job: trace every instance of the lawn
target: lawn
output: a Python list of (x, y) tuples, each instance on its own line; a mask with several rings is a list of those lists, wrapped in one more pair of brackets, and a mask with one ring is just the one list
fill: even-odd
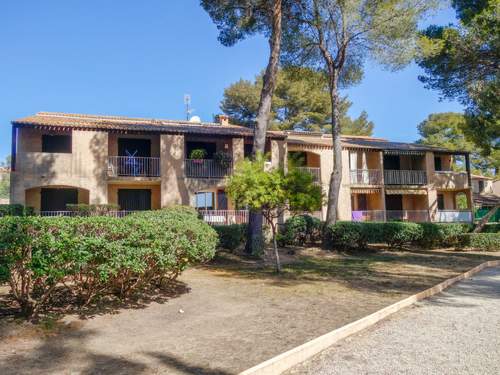
[(36, 327), (17, 321), (6, 307), (4, 287), (0, 324), (0, 366), (2, 374), (85, 373), (230, 374), (234, 374), (304, 342), (366, 315), (418, 291), (422, 290), (487, 260), (500, 259), (500, 253), (453, 252), (444, 250), (422, 251), (378, 251), (340, 254), (328, 252), (315, 248), (300, 248), (292, 252), (283, 249), (284, 271), (280, 276), (274, 273), (271, 263), (221, 252), (210, 264), (188, 270), (182, 275), (173, 292), (161, 298), (103, 311), (96, 310), (94, 315), (79, 317), (72, 315), (57, 319), (47, 319)]

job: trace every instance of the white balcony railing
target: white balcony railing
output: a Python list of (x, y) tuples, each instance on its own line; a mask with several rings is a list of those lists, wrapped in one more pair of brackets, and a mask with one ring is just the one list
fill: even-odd
[(436, 221), (439, 222), (449, 223), (452, 222), (472, 222), (473, 219), (472, 212), (468, 210), (438, 210), (437, 212)]
[(72, 211), (64, 210), (66, 211), (40, 211), (39, 214), (40, 216), (49, 217), (70, 217), (91, 216), (95, 216), (118, 217), (124, 217), (129, 215), (135, 212), (140, 212), (138, 211), (127, 211), (123, 210), (117, 211), (110, 211), (103, 213), (87, 213)]
[(315, 182), (321, 182), (321, 171), (319, 167), (299, 167), (297, 168), (300, 172), (301, 171), (304, 173), (309, 173), (312, 175), (314, 183)]
[(233, 165), (232, 161), (227, 162), (223, 163), (212, 159), (185, 159), (185, 173), (186, 177), (193, 178), (224, 178), (232, 173)]
[(351, 184), (358, 185), (377, 185), (382, 183), (382, 174), (381, 170), (357, 169), (353, 169), (355, 170), (350, 170), (350, 180)]
[(110, 156), (108, 159), (108, 175), (112, 177), (126, 176), (129, 177), (160, 177), (160, 158), (154, 157), (139, 157), (117, 156)]
[(373, 221), (376, 222), (384, 222), (385, 220), (385, 214), (384, 210), (354, 210), (356, 211), (352, 211), (352, 221), (357, 222)]
[(447, 189), (463, 189), (467, 188), (469, 184), (468, 181), (468, 176), (467, 172), (445, 171), (435, 171), (434, 176), (434, 185), (436, 188)]
[(199, 210), (200, 214), (203, 220), (209, 224), (214, 225), (221, 225), (242, 224), (247, 223), (249, 214), (248, 210)]
[(423, 185), (427, 184), (427, 175), (425, 171), (419, 170), (384, 170), (384, 183), (387, 185)]
[(430, 221), (429, 210), (387, 210), (386, 215), (387, 221), (398, 221), (419, 222), (426, 222)]

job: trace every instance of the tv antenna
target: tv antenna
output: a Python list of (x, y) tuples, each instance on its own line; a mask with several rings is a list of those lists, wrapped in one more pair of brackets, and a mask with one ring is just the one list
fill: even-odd
[(189, 94), (185, 94), (184, 96), (184, 100), (186, 116), (186, 120), (189, 121), (192, 113), (194, 112), (194, 109), (191, 108), (191, 95)]

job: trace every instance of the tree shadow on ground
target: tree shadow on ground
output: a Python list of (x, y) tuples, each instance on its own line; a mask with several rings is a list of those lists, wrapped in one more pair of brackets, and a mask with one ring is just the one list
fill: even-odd
[(444, 280), (486, 261), (500, 259), (499, 255), (458, 252), (454, 252), (443, 250), (409, 250), (389, 251), (383, 250), (375, 251), (334, 253), (320, 250), (313, 255), (304, 255), (299, 251), (295, 257), (284, 264), (282, 273), (277, 274), (273, 267), (261, 261), (254, 260), (233, 254), (221, 253), (210, 263), (205, 265), (205, 269), (215, 271), (216, 276), (225, 277), (233, 277), (263, 280), (274, 286), (285, 287), (294, 286), (299, 284), (319, 282), (323, 281), (339, 283), (349, 288), (365, 292), (396, 294), (412, 294), (432, 286)]
[(234, 373), (219, 369), (207, 368), (203, 366), (188, 363), (185, 361), (171, 354), (166, 353), (152, 352), (145, 353), (158, 360), (166, 367), (173, 370), (176, 370), (176, 373), (180, 373), (188, 375), (230, 375)]

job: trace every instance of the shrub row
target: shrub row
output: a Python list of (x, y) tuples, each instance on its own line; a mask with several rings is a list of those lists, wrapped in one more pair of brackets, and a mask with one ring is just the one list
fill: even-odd
[(458, 244), (457, 248), (470, 248), (487, 251), (500, 251), (500, 233), (468, 233), (466, 234), (462, 234), (459, 238)]
[(95, 216), (104, 215), (108, 214), (111, 211), (115, 211), (120, 210), (120, 206), (116, 204), (91, 204), (93, 205), (85, 204), (67, 204), (66, 206), (67, 210), (72, 212), (76, 215), (82, 216), (86, 216), (95, 215)]
[(247, 224), (233, 224), (231, 225), (223, 225), (213, 226), (213, 227), (217, 233), (219, 240), (219, 247), (232, 251), (238, 248), (242, 244), (246, 237), (247, 228)]
[(339, 222), (334, 225), (327, 228), (325, 233), (328, 247), (333, 248), (366, 248), (369, 243), (386, 243), (389, 247), (398, 248), (406, 245), (413, 244), (426, 248), (437, 247), (446, 247), (457, 246), (460, 240), (460, 236), (469, 231), (471, 226), (455, 223), (446, 224), (442, 223), (427, 223), (393, 222), (382, 223), (372, 222)]
[(0, 217), (3, 216), (26, 216), (33, 215), (34, 211), (32, 207), (26, 207), (20, 204), (0, 204)]
[(79, 306), (83, 306), (105, 295), (114, 295), (125, 299), (133, 293), (173, 280), (190, 264), (206, 261), (213, 257), (218, 236), (211, 227), (199, 219), (194, 209), (172, 208), (163, 210), (134, 214), (122, 219), (106, 217), (16, 217), (12, 216), (0, 218), (0, 281), (7, 281), (10, 285), (12, 294), (26, 316), (35, 316), (41, 311), (49, 308), (51, 299), (58, 288), (67, 287)]
[(310, 243), (321, 241), (322, 222), (317, 218), (307, 215), (298, 215), (287, 219), (277, 239), (280, 246), (293, 245), (301, 246)]

